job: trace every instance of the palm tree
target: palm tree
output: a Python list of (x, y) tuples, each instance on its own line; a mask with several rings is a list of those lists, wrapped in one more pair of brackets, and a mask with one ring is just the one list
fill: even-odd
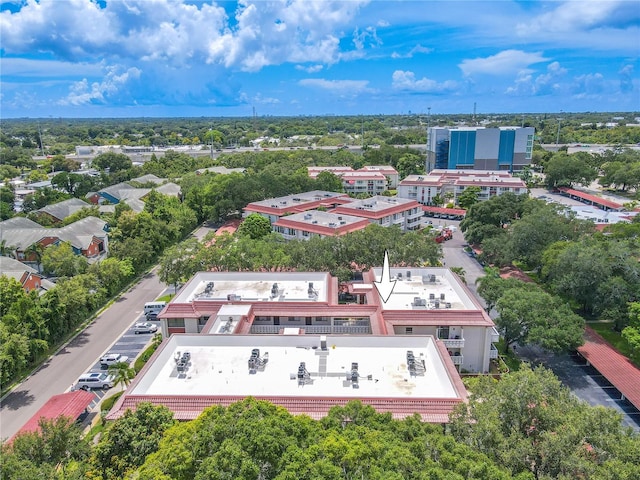
[(0, 256), (4, 256), (13, 257), (13, 253), (15, 252), (16, 248), (16, 247), (12, 245), (8, 245), (6, 239), (2, 239), (0, 242)]
[(36, 259), (38, 273), (41, 273), (41, 268), (42, 258), (44, 250), (44, 246), (38, 242), (32, 244), (25, 250), (25, 254), (29, 257), (34, 256)]
[(114, 376), (114, 387), (121, 384), (124, 390), (131, 382), (136, 374), (135, 369), (131, 367), (128, 362), (118, 362), (108, 367), (108, 373)]
[(466, 284), (466, 277), (465, 279), (466, 271), (461, 267), (450, 267), (451, 272), (457, 275), (464, 284)]

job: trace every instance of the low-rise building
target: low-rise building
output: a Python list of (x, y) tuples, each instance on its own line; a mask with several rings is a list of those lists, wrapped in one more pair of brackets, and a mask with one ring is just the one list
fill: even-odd
[(481, 190), (478, 195), (478, 200), (483, 201), (508, 192), (519, 195), (528, 193), (528, 187), (522, 179), (512, 176), (508, 171), (440, 170), (436, 169), (425, 175), (411, 175), (401, 181), (398, 187), (398, 197), (414, 200), (424, 205), (433, 205), (436, 196), (443, 200), (448, 197), (456, 205), (461, 194), (469, 187), (477, 187)]
[(387, 302), (382, 301), (374, 285), (381, 275), (380, 268), (364, 273), (362, 282), (339, 285), (337, 278), (322, 272), (201, 272), (196, 274), (167, 305), (159, 315), (163, 337), (181, 333), (220, 334), (279, 334), (286, 328), (300, 329), (307, 334), (390, 335), (431, 335), (441, 340), (456, 367), (472, 372), (488, 372), (491, 358), (497, 358), (497, 351), (493, 345), (499, 339), (493, 321), (459, 278), (444, 268), (391, 268), (391, 274), (397, 283)]
[(72, 198), (54, 204), (48, 205), (36, 211), (38, 215), (45, 215), (54, 223), (59, 223), (63, 221), (68, 217), (76, 213), (84, 208), (89, 208), (94, 206), (78, 198)]
[(425, 422), (446, 423), (452, 410), (467, 399), (467, 393), (442, 343), (429, 336), (400, 337), (317, 335), (301, 334), (299, 329), (287, 328), (283, 335), (175, 335), (165, 341), (116, 403), (107, 418), (116, 419), (142, 402), (168, 407), (180, 421), (196, 419), (207, 407), (214, 405), (226, 406), (250, 396), (284, 407), (292, 414), (304, 414), (316, 419), (326, 416), (333, 406), (343, 405), (352, 400), (358, 400), (399, 420), (417, 413)]
[(347, 166), (315, 166), (307, 167), (309, 176), (314, 179), (322, 172), (327, 171), (332, 173), (339, 177), (342, 181), (344, 191), (351, 194), (366, 193), (373, 195), (380, 194), (389, 189), (394, 189), (397, 187), (399, 178), (398, 173), (391, 165), (383, 165), (381, 166), (365, 166), (357, 170)]
[(20, 217), (15, 217), (0, 223), (0, 238), (10, 250), (9, 254), (20, 261), (28, 263), (35, 263), (37, 259), (35, 253), (29, 251), (31, 245), (38, 244), (45, 248), (51, 245), (57, 245), (63, 242), (69, 242), (75, 254), (84, 256), (91, 262), (108, 253), (108, 238), (107, 234), (108, 226), (106, 222), (95, 217), (89, 216), (61, 228), (46, 228), (28, 219)]
[(14, 279), (18, 281), (26, 292), (35, 291), (42, 293), (52, 288), (56, 285), (48, 280), (35, 269), (19, 261), (9, 257), (4, 256), (0, 256), (0, 274)]
[(360, 217), (316, 210), (312, 210), (305, 212), (284, 216), (278, 219), (272, 226), (273, 231), (281, 234), (286, 240), (307, 240), (315, 236), (321, 237), (342, 235), (366, 228), (370, 223), (367, 219)]
[(244, 209), (244, 215), (245, 217), (253, 213), (257, 213), (269, 219), (272, 224), (283, 216), (321, 208), (327, 210), (332, 209), (339, 205), (352, 201), (346, 194), (333, 192), (321, 191), (312, 191), (308, 192), (296, 194), (254, 202), (247, 205)]
[(420, 229), (423, 225), (424, 215), (420, 204), (414, 200), (396, 197), (376, 196), (370, 198), (352, 201), (343, 205), (341, 205), (332, 210), (333, 214), (357, 216), (366, 219), (371, 223), (375, 223), (382, 226), (388, 227), (396, 225), (400, 227), (402, 231), (407, 231)]

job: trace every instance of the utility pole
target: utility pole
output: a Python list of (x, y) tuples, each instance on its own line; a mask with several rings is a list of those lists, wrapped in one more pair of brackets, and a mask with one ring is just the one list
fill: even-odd
[(427, 124), (426, 145), (426, 161), (425, 168), (427, 174), (431, 169), (430, 170), (429, 149), (429, 139), (430, 125), (430, 121), (431, 107), (427, 107), (428, 112), (427, 119)]
[[(558, 120), (558, 126), (556, 142), (556, 146), (559, 146), (560, 135), (561, 129), (561, 123), (562, 117), (559, 117)], [(563, 112), (562, 110), (561, 110), (560, 111), (561, 116)]]
[(213, 159), (213, 136), (212, 132), (213, 130), (212, 126), (209, 130), (210, 136), (210, 158)]

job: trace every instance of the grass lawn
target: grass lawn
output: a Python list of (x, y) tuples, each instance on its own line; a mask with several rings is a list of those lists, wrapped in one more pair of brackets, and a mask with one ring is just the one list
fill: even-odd
[(597, 332), (600, 335), (610, 344), (625, 356), (629, 358), (631, 353), (628, 345), (625, 339), (621, 336), (620, 332), (613, 330), (614, 322), (587, 322), (587, 325)]

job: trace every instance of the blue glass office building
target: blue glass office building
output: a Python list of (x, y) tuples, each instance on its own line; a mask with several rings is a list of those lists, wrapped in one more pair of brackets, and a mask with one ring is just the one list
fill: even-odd
[(534, 133), (533, 127), (470, 128), (459, 128), (451, 129), (439, 127), (429, 128), (428, 137), (426, 170), (430, 171), (435, 168), (442, 169), (462, 169), (518, 171), (531, 162)]

